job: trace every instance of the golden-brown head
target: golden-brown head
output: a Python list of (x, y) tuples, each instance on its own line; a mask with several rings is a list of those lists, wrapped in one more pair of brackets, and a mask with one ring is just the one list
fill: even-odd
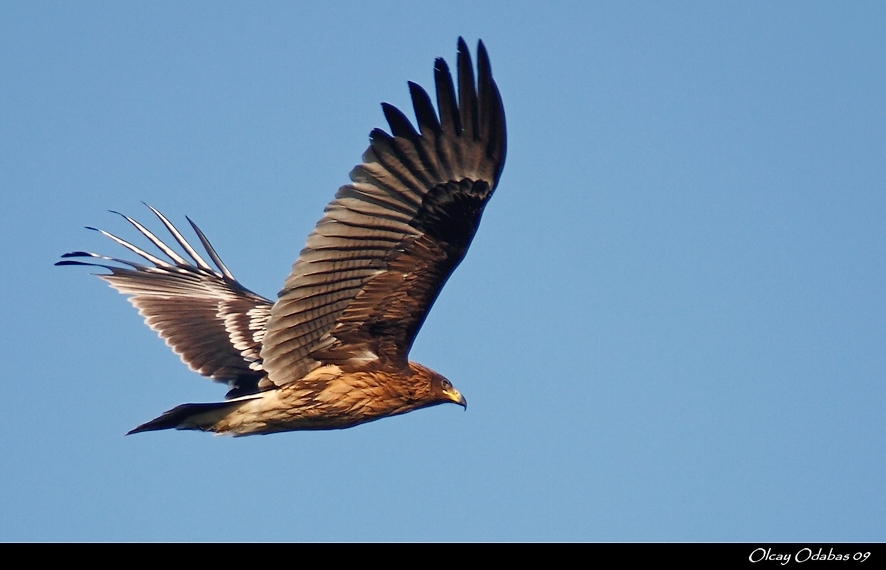
[(409, 364), (413, 371), (415, 381), (422, 383), (426, 383), (428, 387), (428, 392), (424, 403), (421, 407), (436, 405), (446, 403), (454, 403), (460, 405), (465, 409), (467, 408), (466, 400), (458, 390), (454, 388), (450, 381), (441, 375), (417, 363), (411, 362)]

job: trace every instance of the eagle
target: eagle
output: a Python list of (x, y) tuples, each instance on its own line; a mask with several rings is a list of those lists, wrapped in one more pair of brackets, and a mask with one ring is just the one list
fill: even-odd
[(211, 262), (207, 262), (163, 214), (148, 206), (186, 254), (186, 258), (133, 218), (120, 214), (161, 253), (156, 255), (105, 231), (89, 227), (145, 260), (136, 262), (80, 251), (65, 254), (55, 265), (87, 265), (110, 270), (98, 276), (128, 298), (148, 324), (194, 372), (230, 386), (223, 402), (182, 404), (131, 430), (128, 434), (165, 429), (198, 430), (241, 436), (299, 430), (341, 429), (443, 403), (467, 404), (465, 399), (444, 376), (408, 359), (412, 343), (445, 283), (466, 254), (502, 172), (506, 154), (506, 125), (502, 102), (483, 42), (477, 44), (477, 79), (465, 40), (458, 38), (457, 89), (445, 60), (438, 58), (434, 66), (437, 112), (427, 92), (416, 83), (408, 82), (418, 129), (396, 106), (381, 104), (391, 131), (371, 130), (369, 147), (350, 174), (351, 183), (340, 188), (311, 233), (274, 303), (246, 288), (230, 272), (199, 227), (187, 218)]

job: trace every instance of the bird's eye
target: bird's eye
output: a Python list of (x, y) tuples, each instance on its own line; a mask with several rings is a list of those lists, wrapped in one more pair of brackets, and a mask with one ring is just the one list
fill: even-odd
[(446, 391), (451, 390), (452, 386), (450, 382), (447, 380), (443, 380), (442, 385), (443, 390)]

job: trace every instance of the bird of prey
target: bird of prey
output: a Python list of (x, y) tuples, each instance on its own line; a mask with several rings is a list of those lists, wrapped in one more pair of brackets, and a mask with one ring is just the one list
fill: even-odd
[[(457, 89), (444, 59), (435, 60), (437, 113), (425, 89), (409, 82), (418, 130), (400, 110), (388, 104), (381, 104), (391, 132), (371, 130), (369, 147), (350, 175), (351, 183), (340, 188), (310, 235), (274, 303), (248, 290), (235, 279), (198, 227), (188, 220), (212, 263), (207, 262), (161, 212), (150, 208), (190, 259), (181, 255), (133, 218), (122, 216), (162, 253), (155, 255), (105, 231), (95, 230), (144, 259), (138, 263), (80, 251), (66, 254), (56, 265), (91, 265), (111, 270), (98, 276), (128, 298), (147, 322), (192, 370), (230, 387), (223, 402), (182, 404), (128, 433), (167, 429), (198, 430), (238, 436), (298, 430), (340, 429), (442, 403), (467, 404), (464, 398), (445, 377), (407, 358), (413, 341), (444, 284), (465, 255), (500, 176), (506, 156), (506, 128), (503, 107), (483, 42), (478, 43), (477, 80), (464, 39), (458, 38)], [(86, 257), (116, 264), (79, 261)]]

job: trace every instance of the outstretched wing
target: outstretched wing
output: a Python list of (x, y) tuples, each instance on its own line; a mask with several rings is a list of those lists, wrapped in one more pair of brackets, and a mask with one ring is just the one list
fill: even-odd
[(261, 354), (270, 381), (277, 385), (295, 381), (322, 363), (358, 365), (377, 358), (395, 366), (404, 366), (413, 340), (445, 282), (463, 258), (473, 238), (485, 206), (497, 184), (506, 156), (506, 129), (503, 108), (483, 43), (478, 46), (478, 79), (476, 85), (468, 48), (460, 37), (458, 49), (458, 95), (446, 63), (439, 58), (434, 67), (439, 118), (426, 92), (416, 84), (409, 84), (419, 130), (395, 107), (382, 104), (392, 135), (373, 129), (362, 163), (351, 172), (352, 184), (341, 187), (307, 241), (272, 310)]
[[(70, 252), (55, 265), (82, 265), (104, 267), (112, 272), (98, 276), (119, 292), (130, 296), (129, 300), (139, 311), (149, 326), (158, 333), (192, 370), (218, 381), (229, 383), (232, 388), (228, 398), (258, 391), (257, 383), (264, 375), (260, 358), (261, 343), (270, 314), (271, 302), (243, 287), (225, 266), (204, 235), (194, 223), (188, 220), (217, 268), (211, 267), (164, 216), (149, 206), (193, 261), (186, 260), (134, 219), (122, 216), (170, 259), (171, 263), (147, 252), (130, 243), (102, 230), (97, 231), (148, 261), (150, 266), (87, 252)], [(99, 263), (75, 261), (69, 258), (89, 258), (105, 260), (129, 266), (121, 267)]]

